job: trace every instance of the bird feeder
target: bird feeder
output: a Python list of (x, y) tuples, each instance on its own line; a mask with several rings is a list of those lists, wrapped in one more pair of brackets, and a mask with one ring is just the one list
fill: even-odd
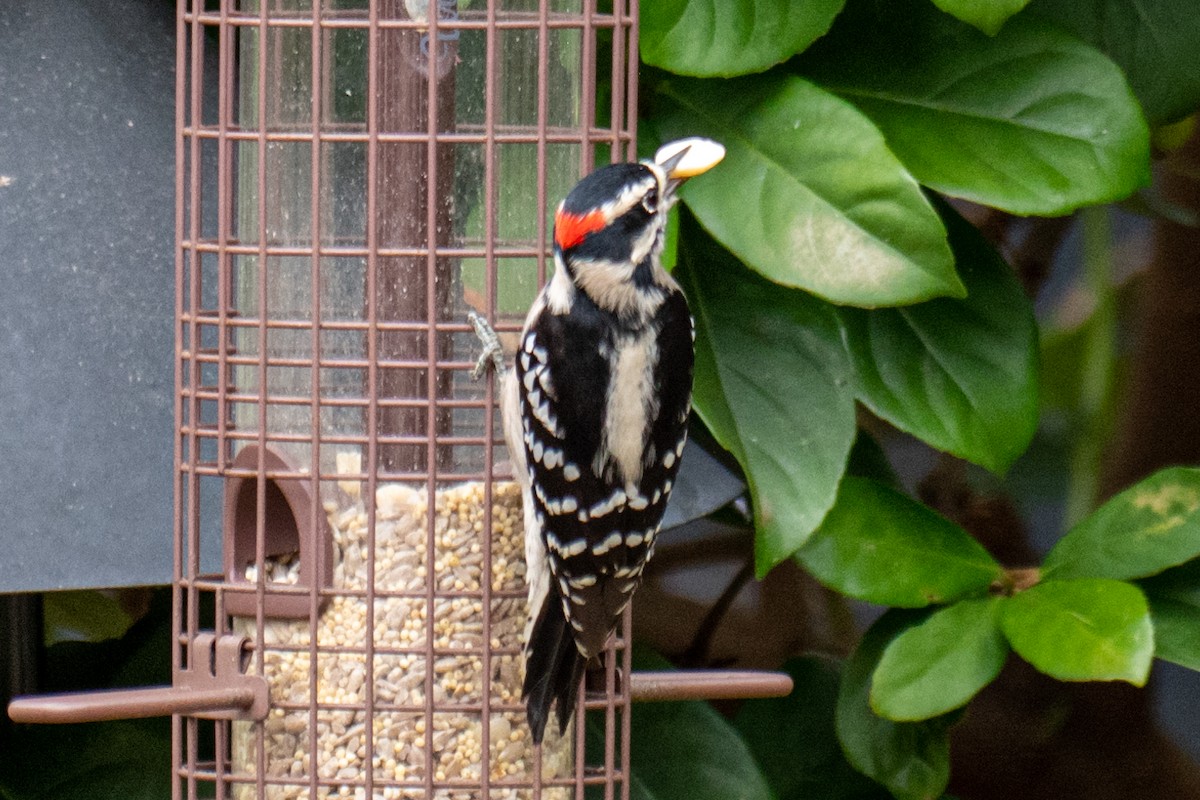
[(510, 476), (491, 384), (469, 379), (479, 347), (465, 316), (474, 307), (513, 334), (547, 273), (552, 207), (596, 164), (635, 159), (637, 1), (617, 0), (602, 13), (594, 0), (181, 0), (177, 17), (177, 402), (173, 688), (18, 703), (14, 716), (48, 722), (172, 712), (176, 798), (581, 798), (594, 787), (606, 798), (629, 797), (630, 699), (779, 694), (787, 680), (749, 676), (638, 676), (630, 673), (629, 615), (580, 700), (573, 725), (533, 746), (520, 697), (525, 608), (522, 502)]
[[(213, 582), (181, 565), (181, 587), (189, 607), (212, 595), (216, 622), (253, 645), (249, 673), (266, 678), (272, 707), (265, 721), (233, 721), (216, 761), (199, 763), (208, 732), (192, 720), (182, 720), (180, 766), (189, 794), (210, 782), (235, 797), (568, 796), (575, 775), (573, 730), (535, 750), (523, 723), (520, 688), (525, 615), (521, 499), (501, 468), (490, 390), (467, 379), (475, 343), (463, 322), (469, 305), (514, 321), (546, 273), (547, 197), (563, 194), (595, 160), (630, 157), (628, 45), (633, 19), (626, 8), (604, 16), (575, 3), (458, 4), (398, 1), (314, 8), (297, 2), (185, 12), (189, 64), (183, 161), (196, 173), (213, 147), (218, 189), (213, 227), (188, 181), (183, 187), (181, 378), (183, 497), (201, 496), (207, 476), (223, 482), (223, 575)], [(605, 126), (595, 119), (596, 53), (601, 38), (617, 46), (604, 75), (615, 91)], [(195, 108), (209, 48), (216, 46), (217, 109)], [(187, 551), (204, 527), (183, 519), (180, 533)], [(187, 641), (211, 623), (184, 620), (179, 633)], [(609, 703), (615, 721), (623, 699), (615, 693)]]

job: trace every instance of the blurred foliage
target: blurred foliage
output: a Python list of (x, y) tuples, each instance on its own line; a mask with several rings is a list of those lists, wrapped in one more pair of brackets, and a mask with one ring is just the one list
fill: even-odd
[[(1015, 655), (1058, 681), (1146, 683), (1154, 655), (1196, 669), (1200, 660), (1200, 470), (1181, 467), (1155, 473), (1096, 508), (1098, 464), (1114, 423), (1120, 307), (1106, 204), (1127, 199), (1151, 182), (1151, 126), (1176, 121), (1200, 107), (1200, 11), (1183, 0), (1009, 0), (864, 0), (806, 4), (778, 24), (779, 4), (765, 0), (674, 0), (643, 9), (641, 53), (656, 70), (644, 72), (642, 135), (660, 140), (707, 134), (729, 148), (724, 164), (685, 186), (675, 274), (690, 296), (697, 320), (696, 412), (747, 474), (759, 576), (791, 558), (843, 597), (893, 607), (872, 625), (844, 667), (809, 660), (789, 665), (798, 687), (791, 698), (746, 703), (735, 724), (778, 797), (940, 797), (950, 781), (949, 733), (965, 709)], [(977, 541), (971, 526), (943, 517), (936, 484), (914, 498), (879, 469), (849, 468), (851, 445), (865, 415), (932, 448), (1001, 477), (1028, 450), (1046, 407), (1067, 420), (1066, 457), (1045, 462), (1063, 470), (1069, 529), (1039, 568), (1000, 562)], [(1082, 291), (1091, 311), (1068, 328), (1049, 328), (1044, 371), (1030, 294), (991, 242), (1003, 237), (967, 222), (1068, 214), (1084, 208)], [(635, 736), (668, 736), (658, 712), (637, 710)], [(697, 715), (686, 723), (724, 730), (725, 720)], [(1136, 203), (1143, 211), (1166, 206), (1148, 192)], [(647, 754), (634, 771), (665, 768)]]

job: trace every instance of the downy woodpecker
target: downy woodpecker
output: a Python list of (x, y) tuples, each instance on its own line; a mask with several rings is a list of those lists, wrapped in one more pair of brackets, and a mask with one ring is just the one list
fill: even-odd
[(571, 718), (585, 664), (603, 650), (639, 582), (655, 541), (684, 447), (692, 383), (694, 330), (684, 294), (660, 263), (667, 218), (679, 184), (719, 163), (725, 149), (708, 139), (674, 141), (659, 150), (654, 160), (605, 166), (581, 180), (556, 210), (554, 229), (555, 274), (537, 297), (525, 321), (512, 369), (506, 366), (495, 333), (478, 314), (471, 318), (486, 347), (476, 374), (492, 360), (501, 376), (500, 403), (515, 475), (523, 488), (526, 535), (525, 549), (531, 631), (527, 628), (524, 694), (533, 739), (540, 744), (554, 702), (561, 731)]

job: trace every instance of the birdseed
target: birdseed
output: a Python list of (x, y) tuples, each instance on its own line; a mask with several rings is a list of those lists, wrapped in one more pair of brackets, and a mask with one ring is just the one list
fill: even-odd
[[(373, 781), (373, 800), (427, 800), (426, 783), (431, 780), (436, 800), (482, 800), (483, 730), (481, 706), (487, 691), (490, 711), (487, 764), (490, 786), (486, 800), (525, 800), (532, 797), (534, 750), (520, 702), (526, 612), (521, 494), (515, 483), (493, 483), (491, 569), (484, 565), (485, 485), (469, 483), (434, 492), (433, 553), (428, 546), (428, 491), (399, 484), (380, 485), (376, 493), (373, 575), (376, 594), (372, 616), (365, 596), (372, 553), (367, 514), (355, 483), (338, 481), (340, 503), (330, 501), (325, 508), (336, 546), (332, 590), (348, 592), (331, 598), (313, 628), (307, 620), (266, 620), (263, 632), (263, 669), (270, 688), (271, 709), (262, 727), (267, 800), (310, 798), (314, 748), (318, 798), (366, 798), (365, 779), (369, 757)], [(236, 800), (254, 798), (258, 753), (254, 723), (238, 722), (233, 724), (232, 759), (235, 772), (252, 780), (234, 786)], [(542, 783), (572, 774), (571, 729), (562, 738), (551, 724), (543, 746)], [(279, 557), (264, 564), (268, 581), (295, 585), (299, 566), (297, 557)], [(234, 618), (234, 631), (255, 638), (254, 618)], [(545, 787), (540, 795), (548, 800), (567, 800), (568, 788)], [(368, 685), (366, 644), (369, 635), (374, 645), (372, 685)], [(483, 582), (490, 581), (489, 629), (485, 625)], [(428, 616), (431, 559), (434, 589), (432, 625)], [(435, 657), (427, 664), (426, 647), (431, 637)], [(484, 652), (488, 653), (492, 675), (484, 674)], [(374, 711), (368, 722), (368, 699)]]

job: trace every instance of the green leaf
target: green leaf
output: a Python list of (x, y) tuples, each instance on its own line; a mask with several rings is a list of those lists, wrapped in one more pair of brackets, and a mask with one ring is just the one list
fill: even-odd
[(1036, 429), (1038, 416), (1038, 365), (1037, 332), (1031, 305), (1008, 267), (981, 235), (955, 212), (943, 206), (946, 225), (968, 295), (965, 299), (944, 298), (904, 308), (867, 311), (846, 308), (838, 310), (844, 325), (846, 345), (855, 368), (857, 395), (876, 414), (933, 446), (1002, 473), (1026, 449)]
[(847, 473), (862, 478), (868, 478), (887, 486), (894, 488), (900, 486), (900, 480), (880, 443), (870, 434), (864, 430), (859, 429), (847, 463)]
[(698, 76), (732, 76), (762, 71), (800, 52), (829, 29), (846, 0), (813, 0), (798, 5), (789, 0), (656, 0), (640, 7), (640, 51), (643, 62), (680, 74)]
[(97, 590), (48, 592), (44, 595), (43, 604), (45, 635), (45, 645), (49, 647), (59, 642), (70, 641), (95, 642), (119, 638), (127, 632), (134, 619), (121, 607), (114, 593)]
[(847, 14), (799, 65), (805, 74), (853, 103), (881, 128), (889, 146), (918, 180), (940, 192), (1020, 214), (1062, 215), (1080, 206), (1121, 199), (1149, 181), (1149, 133), (1142, 113), (1120, 70), (1098, 50), (1036, 19), (1016, 16), (993, 39), (929, 8), (923, 0), (895, 0), (875, 15)]
[(794, 691), (786, 697), (746, 701), (733, 722), (780, 800), (803, 800), (820, 797), (824, 800), (886, 800), (888, 793), (852, 768), (846, 760), (837, 742), (834, 724), (834, 716), (840, 678), (837, 666), (826, 658), (806, 657), (787, 662), (783, 667), (794, 681)]
[(834, 507), (806, 545), (795, 556), (817, 579), (842, 593), (861, 600), (897, 607), (920, 607), (983, 592), (1004, 574), (1002, 568), (971, 535), (925, 506), (892, 489), (870, 480), (847, 476), (842, 481)]
[(873, 712), (868, 703), (871, 678), (887, 644), (906, 627), (920, 620), (923, 616), (893, 609), (879, 619), (868, 631), (845, 667), (839, 692), (835, 721), (838, 739), (849, 762), (861, 772), (886, 786), (898, 800), (925, 800), (939, 796), (946, 786), (949, 778), (949, 729), (956, 715), (948, 715), (921, 722), (895, 722), (880, 717)]
[(1101, 50), (1122, 68), (1149, 119), (1156, 124), (1174, 121), (1200, 108), (1200, 18), (1194, 0), (1036, 0), (1029, 7), (1031, 13), (1040, 15), (1069, 30)]
[(1004, 665), (1009, 648), (999, 627), (999, 614), (1002, 598), (990, 597), (957, 602), (933, 613), (925, 621), (906, 630), (888, 644), (874, 673), (870, 695), (872, 708), (883, 717), (898, 721), (917, 721), (941, 715), (965, 704), (997, 676)]
[(1075, 526), (1049, 553), (1044, 563), (1044, 573), (1055, 578), (1096, 577), (1127, 579), (1149, 576), (1197, 557), (1200, 553), (1200, 469), (1177, 467), (1160, 471), (1120, 493)]
[(664, 244), (661, 259), (662, 266), (669, 272), (673, 272), (678, 259), (678, 238), (680, 222), (680, 210), (669, 214), (666, 228), (664, 234)]
[(735, 456), (745, 471), (753, 499), (757, 529), (756, 559), (760, 575), (791, 555), (815, 529), (833, 503), (855, 433), (853, 398), (849, 386), (849, 372), (832, 309), (803, 293), (785, 290), (753, 275), (711, 241), (689, 217), (682, 221), (676, 276), (689, 297), (697, 331), (694, 406), (719, 443)]
[(1038, 670), (1057, 679), (1069, 681), (1122, 680), (1140, 686), (1147, 680), (1154, 650), (1154, 634), (1146, 598), (1136, 586), (1120, 581), (1105, 579), (1076, 579), (1072, 580), (1047, 580), (1009, 599), (1004, 605), (1001, 622), (1005, 635), (1015, 651)]
[(946, 12), (990, 35), (996, 34), (1008, 18), (1020, 11), (1028, 4), (1030, 0), (932, 0), (936, 6)]
[(1195, 670), (1200, 670), (1200, 558), (1138, 582), (1150, 603), (1155, 635), (1155, 656)]
[(1155, 656), (1190, 669), (1200, 671), (1200, 607), (1175, 600), (1150, 595), (1149, 600), (1154, 628)]
[[(738, 798), (742, 800), (776, 800), (745, 743), (729, 722), (704, 701), (639, 703), (633, 710), (631, 722), (632, 733), (630, 756), (632, 769), (631, 796), (634, 800), (695, 800), (699, 798)], [(665, 660), (639, 651), (634, 656), (635, 669), (661, 669), (671, 667)]]
[(1141, 580), (1137, 582), (1149, 596), (1166, 598), (1194, 606), (1200, 609), (1200, 559), (1196, 559), (1153, 576)]
[(728, 150), (724, 164), (682, 188), (681, 195), (703, 225), (748, 266), (779, 284), (805, 289), (834, 302), (872, 307), (905, 304), (943, 295), (961, 296), (965, 292), (956, 274), (942, 223), (915, 181), (886, 146), (877, 128), (850, 105), (807, 81), (787, 75), (774, 74), (746, 79), (710, 82), (671, 77), (659, 83), (653, 96), (652, 126), (664, 139), (703, 134), (723, 143)]

